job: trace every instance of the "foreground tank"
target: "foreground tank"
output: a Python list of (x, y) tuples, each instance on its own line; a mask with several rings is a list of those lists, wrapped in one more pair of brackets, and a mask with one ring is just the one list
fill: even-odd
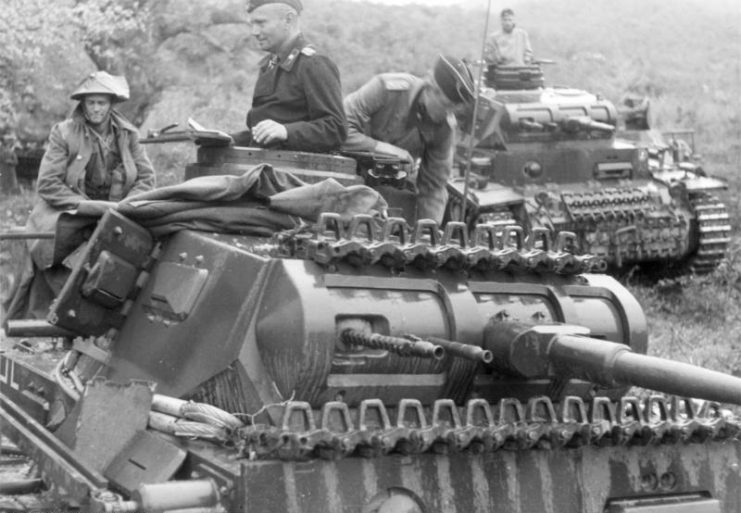
[[(71, 352), (0, 353), (1, 429), (36, 459), (46, 481), (67, 504), (92, 511), (468, 512), (472, 511), (635, 512), (663, 511), (734, 512), (741, 508), (741, 426), (718, 402), (741, 404), (741, 379), (647, 356), (646, 318), (636, 300), (614, 278), (587, 272), (595, 262), (545, 242), (551, 233), (536, 230), (540, 243), (524, 238), (521, 227), (479, 226), (470, 242), (464, 224), (449, 223), (443, 232), (424, 219), (409, 227), (401, 217), (379, 222), (365, 215), (323, 214), (315, 225), (264, 237), (186, 230), (156, 240), (147, 229), (111, 210), (102, 219), (46, 321), (11, 321), (10, 335), (76, 336)], [(255, 156), (254, 149), (205, 149), (190, 173), (215, 172), (221, 155), (225, 171), (237, 171)], [(677, 395), (624, 395), (633, 384)], [(260, 159), (318, 159), (284, 153), (260, 153)], [(332, 169), (338, 179), (356, 180), (341, 165)], [(305, 177), (330, 173), (305, 168), (298, 170)]]
[[(614, 270), (644, 263), (656, 263), (699, 273), (710, 272), (727, 256), (730, 240), (730, 224), (727, 209), (714, 194), (727, 187), (724, 182), (704, 176), (695, 169), (683, 168), (673, 172), (653, 166), (647, 145), (615, 136), (619, 113), (610, 101), (582, 90), (543, 86), (542, 71), (536, 66), (491, 69), (489, 87), (482, 89), (474, 133), (465, 137), (459, 149), (460, 176), (450, 182), (451, 201), (450, 218), (459, 219), (465, 186), (462, 176), (467, 163), (469, 145), (473, 146), (466, 217), (468, 222), (517, 220), (529, 228), (540, 226), (575, 232), (582, 250), (605, 258)], [(470, 121), (463, 121), (462, 126), (471, 126)]]

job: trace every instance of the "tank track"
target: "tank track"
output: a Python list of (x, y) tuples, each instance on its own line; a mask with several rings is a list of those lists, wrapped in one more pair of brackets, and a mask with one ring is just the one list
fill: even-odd
[(696, 252), (687, 259), (686, 264), (691, 271), (697, 274), (706, 274), (712, 272), (726, 256), (730, 245), (730, 216), (726, 207), (719, 199), (712, 195), (704, 193), (691, 197), (691, 204), (696, 218), (698, 243)]
[(741, 427), (738, 421), (727, 417), (717, 403), (703, 403), (700, 408), (690, 399), (651, 396), (641, 400), (635, 397), (625, 397), (615, 403), (604, 397), (595, 397), (588, 406), (580, 397), (566, 397), (560, 405), (555, 405), (545, 396), (531, 398), (525, 405), (514, 398), (501, 399), (495, 406), (482, 399), (472, 399), (463, 407), (458, 407), (450, 399), (440, 399), (427, 409), (416, 399), (402, 399), (397, 407), (389, 409), (378, 399), (363, 400), (357, 409), (352, 410), (343, 402), (328, 402), (319, 410), (312, 410), (309, 403), (293, 401), (271, 406), (281, 408), (282, 426), (254, 425), (238, 430), (234, 442), (246, 458), (300, 460), (311, 458), (336, 459), (349, 456), (378, 457), (391, 453), (412, 454), (428, 452), (443, 454), (453, 451), (471, 451), (475, 453), (500, 450), (557, 449), (588, 445), (605, 446), (680, 444), (732, 439), (738, 437)]

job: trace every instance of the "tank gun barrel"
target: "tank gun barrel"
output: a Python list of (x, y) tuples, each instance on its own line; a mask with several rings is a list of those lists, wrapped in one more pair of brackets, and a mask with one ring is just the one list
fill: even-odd
[(615, 130), (615, 126), (607, 123), (596, 121), (587, 116), (575, 116), (564, 119), (562, 127), (569, 132), (577, 132), (581, 130), (595, 130), (607, 133), (613, 133)]
[(441, 360), (445, 355), (445, 349), (441, 346), (427, 341), (410, 339), (379, 334), (377, 333), (366, 333), (355, 329), (347, 328), (341, 334), (341, 338), (344, 343), (352, 345), (359, 345), (374, 349), (382, 349), (403, 356), (413, 356)]
[(589, 337), (579, 333), (578, 328), (560, 325), (546, 326), (526, 326), (516, 323), (491, 322), (486, 328), (484, 346), (494, 354), (493, 366), (505, 372), (530, 378), (543, 377), (554, 374), (570, 378), (581, 379), (609, 387), (621, 385), (638, 386), (669, 394), (734, 404), (741, 404), (741, 379), (733, 376), (688, 364), (635, 353), (627, 345)]
[(627, 385), (638, 386), (671, 394), (734, 404), (741, 404), (741, 379), (719, 372), (684, 363), (636, 353), (623, 344), (602, 341), (586, 337), (559, 335), (553, 339), (549, 353), (555, 365), (588, 380), (608, 385)]

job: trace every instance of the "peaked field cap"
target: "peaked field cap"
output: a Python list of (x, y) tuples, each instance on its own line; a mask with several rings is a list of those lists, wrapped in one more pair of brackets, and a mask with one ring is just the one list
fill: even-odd
[(300, 14), (303, 8), (301, 0), (249, 0), (247, 8), (247, 12), (250, 13), (259, 7), (269, 4), (281, 3), (289, 6), (295, 9)]
[(474, 98), (474, 87), (472, 73), (466, 64), (460, 58), (449, 56), (439, 55), (433, 68), (433, 76), (440, 89), (450, 101), (457, 104), (471, 102)]
[(71, 94), (70, 98), (74, 100), (81, 100), (84, 96), (92, 94), (104, 94), (112, 96), (114, 102), (121, 102), (129, 99), (129, 86), (125, 77), (121, 76), (112, 75), (104, 71), (96, 71), (87, 76), (80, 84), (75, 91)]

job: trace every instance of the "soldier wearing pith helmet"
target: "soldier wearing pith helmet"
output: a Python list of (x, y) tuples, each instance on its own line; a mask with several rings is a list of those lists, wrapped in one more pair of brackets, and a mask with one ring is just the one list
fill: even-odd
[(325, 152), (338, 149), (346, 135), (346, 122), (342, 104), (341, 82), (338, 69), (331, 59), (317, 51), (302, 35), (299, 20), (302, 7), (300, 0), (252, 0), (247, 8), (252, 34), (260, 49), (269, 53), (260, 63), (259, 72), (246, 122), (250, 137), (237, 137), (236, 144), (248, 144), (299, 151)]
[(344, 102), (348, 123), (348, 137), (343, 148), (347, 151), (366, 151), (394, 156), (414, 167), (418, 161), (416, 184), (418, 191), (417, 218), (442, 221), (448, 196), (446, 186), (452, 169), (456, 128), (454, 113), (457, 108), (474, 100), (474, 87), (471, 72), (462, 60), (451, 56), (439, 55), (427, 77), (422, 78), (404, 73), (386, 73), (377, 75), (359, 89), (346, 97)]
[[(69, 98), (78, 102), (70, 118), (54, 125), (50, 133), (48, 144), (40, 165), (37, 183), (37, 200), (27, 222), (27, 230), (34, 232), (55, 232), (58, 217), (65, 211), (82, 210), (88, 213), (101, 213), (124, 198), (152, 189), (155, 185), (155, 174), (151, 163), (139, 141), (138, 129), (115, 109), (115, 105), (129, 99), (129, 87), (125, 77), (112, 75), (104, 71), (96, 71), (85, 77)], [(43, 318), (51, 300), (58, 293), (68, 274), (67, 261), (59, 250), (59, 241), (44, 239), (33, 241), (29, 246), (32, 263), (28, 265), (21, 284), (8, 312), (8, 318)]]
[(54, 126), (51, 131), (48, 147), (40, 166), (37, 190), (39, 197), (50, 206), (59, 209), (76, 208), (82, 200), (119, 201), (127, 196), (153, 188), (155, 183), (154, 169), (139, 142), (138, 129), (115, 109), (115, 105), (129, 99), (129, 87), (125, 77), (112, 75), (104, 71), (96, 71), (87, 76), (69, 97), (79, 102), (70, 118)]

